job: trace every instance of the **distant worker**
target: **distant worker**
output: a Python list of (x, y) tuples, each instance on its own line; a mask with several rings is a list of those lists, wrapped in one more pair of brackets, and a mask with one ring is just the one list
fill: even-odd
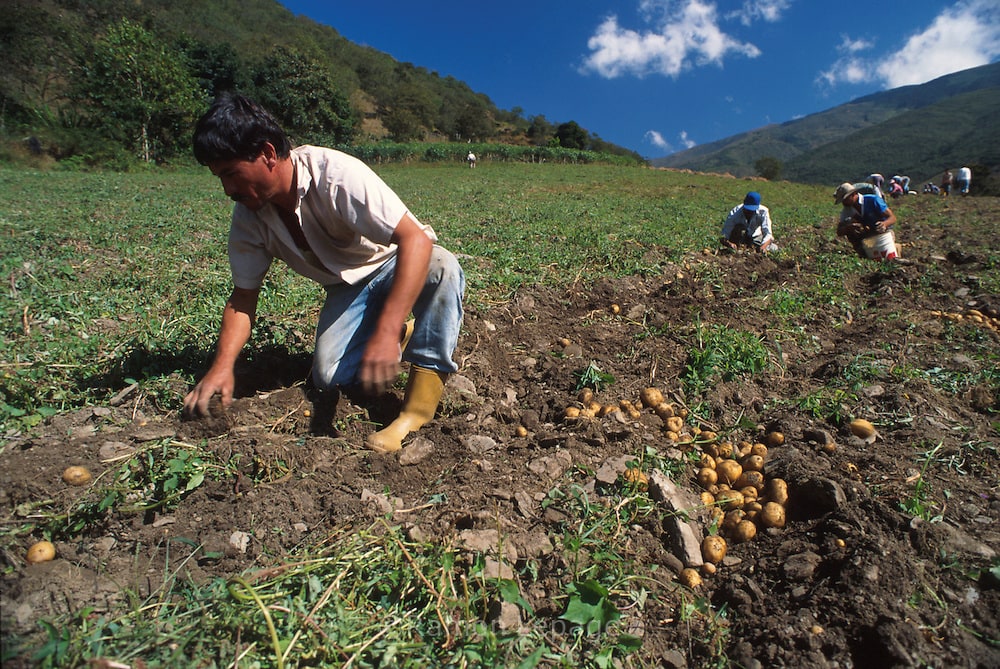
[(904, 195), (909, 193), (910, 177), (903, 175), (896, 175), (892, 177), (892, 181), (899, 184), (901, 186), (902, 192)]
[[(836, 235), (846, 237), (860, 257), (884, 260), (895, 260), (898, 256), (891, 228), (896, 222), (896, 216), (881, 197), (873, 194), (864, 194), (852, 183), (843, 183), (836, 190), (834, 194), (835, 203), (843, 205)], [(880, 236), (871, 252), (866, 249), (865, 240)]]
[(950, 170), (946, 169), (942, 177), (941, 188), (942, 196), (948, 196), (951, 192), (953, 181), (953, 176)]
[(477, 157), (471, 150), (467, 156), (467, 161), (470, 168), (476, 168)]
[(971, 168), (964, 166), (958, 170), (956, 177), (956, 184), (959, 191), (963, 196), (967, 195), (971, 184), (972, 177)]
[(884, 178), (882, 174), (877, 173), (873, 173), (868, 177), (866, 181), (874, 186), (875, 192), (879, 196), (884, 198), (882, 190), (884, 183)]
[(754, 248), (757, 252), (768, 253), (778, 249), (772, 234), (771, 222), (768, 207), (761, 205), (761, 195), (757, 192), (748, 192), (743, 203), (733, 208), (729, 213), (723, 225), (721, 234), (723, 245), (730, 249), (736, 249), (741, 246)]

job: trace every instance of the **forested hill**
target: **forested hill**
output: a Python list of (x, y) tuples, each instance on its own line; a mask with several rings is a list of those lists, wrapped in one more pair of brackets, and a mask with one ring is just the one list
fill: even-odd
[(284, 126), (299, 140), (341, 145), (389, 139), (398, 142), (427, 141), (469, 141), (585, 149), (642, 160), (636, 153), (606, 142), (569, 119), (551, 121), (540, 115), (525, 119), (522, 109), (500, 110), (485, 94), (472, 91), (465, 83), (414, 64), (399, 62), (383, 52), (350, 42), (334, 29), (295, 15), (274, 0), (10, 0), (0, 12), (0, 41), (6, 66), (0, 71), (0, 131), (8, 142), (17, 137), (35, 136), (34, 146), (59, 157), (91, 161), (124, 159), (132, 155), (154, 161), (186, 152), (191, 122), (218, 91), (234, 88), (248, 93), (279, 113)]
[(924, 84), (898, 88), (862, 97), (840, 106), (793, 121), (764, 127), (652, 161), (653, 165), (744, 176), (757, 174), (760, 167), (780, 168), (780, 177), (808, 183), (831, 183), (860, 178), (874, 171), (907, 174), (917, 182), (938, 177), (944, 169), (974, 164), (980, 171), (1000, 172), (1000, 124), (996, 117), (1000, 104), (1000, 62), (948, 75)]

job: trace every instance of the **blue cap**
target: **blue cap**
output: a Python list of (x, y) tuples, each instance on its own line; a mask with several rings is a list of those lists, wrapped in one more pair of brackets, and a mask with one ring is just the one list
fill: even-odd
[(761, 195), (757, 192), (749, 192), (744, 199), (743, 208), (750, 211), (757, 211), (759, 208), (761, 200)]

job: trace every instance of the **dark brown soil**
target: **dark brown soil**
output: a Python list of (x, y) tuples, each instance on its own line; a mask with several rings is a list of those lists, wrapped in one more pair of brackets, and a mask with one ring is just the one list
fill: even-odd
[[(608, 417), (566, 425), (561, 411), (576, 398), (574, 373), (593, 361), (616, 382), (601, 393), (609, 399), (637, 398), (642, 387), (657, 386), (680, 406), (696, 402), (681, 395), (681, 379), (697, 323), (721, 324), (763, 335), (773, 363), (749, 379), (717, 383), (703, 400), (704, 415), (687, 421), (741, 440), (759, 441), (772, 429), (786, 434), (786, 444), (770, 450), (766, 471), (789, 481), (789, 524), (730, 548), (730, 557), (698, 590), (727, 615), (723, 652), (735, 667), (1000, 667), (1000, 584), (989, 569), (1000, 564), (1000, 472), (996, 386), (985, 384), (948, 391), (921, 374), (894, 374), (895, 369), (982, 372), (982, 359), (997, 360), (998, 333), (977, 323), (948, 321), (931, 310), (965, 314), (970, 307), (999, 317), (1000, 295), (984, 292), (982, 276), (997, 272), (998, 239), (963, 238), (960, 225), (946, 231), (913, 221), (903, 234), (906, 265), (886, 269), (873, 261), (841, 279), (852, 304), (831, 305), (777, 333), (768, 327), (775, 317), (761, 296), (778, 288), (809, 292), (820, 273), (807, 258), (765, 258), (744, 254), (696, 253), (660, 276), (574, 284), (566, 290), (528, 288), (506, 303), (468, 309), (458, 356), (462, 371), (451, 379), (437, 418), (419, 433), (424, 456), (376, 455), (362, 448), (366, 434), (398, 408), (398, 393), (374, 402), (317, 395), (306, 381), (310, 360), (299, 351), (264, 354), (240, 368), (241, 396), (227, 414), (210, 420), (184, 421), (129, 395), (117, 406), (89, 408), (54, 418), (35, 435), (10, 442), (1, 456), (0, 505), (7, 523), (23, 522), (24, 505), (48, 499), (68, 508), (82, 493), (59, 479), (67, 464), (84, 464), (97, 474), (117, 466), (113, 452), (167, 437), (195, 445), (204, 442), (224, 460), (240, 453), (241, 475), (204, 483), (167, 514), (116, 516), (70, 540), (57, 541), (57, 560), (29, 566), (22, 559), (30, 538), (4, 552), (0, 599), (5, 637), (35, 632), (38, 618), (85, 606), (101, 609), (128, 588), (153, 587), (163, 574), (165, 537), (187, 537), (224, 557), (185, 565), (196, 581), (272, 563), (336, 526), (363, 527), (385, 513), (383, 492), (411, 511), (395, 516), (431, 540), (443, 540), (465, 529), (505, 528), (517, 545), (540, 533), (559, 537), (559, 519), (543, 512), (537, 500), (561, 480), (590, 484), (603, 464), (653, 448), (675, 449), (651, 412), (636, 421)], [(641, 616), (643, 647), (629, 661), (642, 666), (703, 666), (713, 651), (702, 631), (680, 623), (675, 590), (665, 586), (652, 594)], [(799, 400), (843, 383), (859, 358), (885, 371), (844, 400), (840, 417), (816, 418)], [(618, 549), (674, 574), (681, 564), (669, 551), (662, 526), (633, 525)], [(552, 612), (544, 567), (555, 557), (546, 555), (537, 584), (520, 575), (522, 591), (540, 615)], [(879, 428), (874, 444), (852, 437), (846, 425), (850, 417), (866, 417)], [(900, 504), (924, 494), (934, 521), (904, 513)], [(997, 200), (955, 202), (956, 219), (964, 207), (991, 207), (1000, 214)], [(249, 533), (244, 552), (230, 541), (235, 530)], [(824, 452), (820, 429), (829, 434), (837, 448)], [(693, 467), (679, 484), (696, 491)], [(941, 444), (924, 472), (924, 454)], [(447, 502), (426, 505), (435, 494)]]

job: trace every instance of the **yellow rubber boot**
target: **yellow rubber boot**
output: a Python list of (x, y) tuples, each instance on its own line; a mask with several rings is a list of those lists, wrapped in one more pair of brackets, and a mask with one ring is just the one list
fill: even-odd
[(409, 377), (404, 396), (402, 409), (398, 418), (382, 430), (370, 435), (367, 441), (368, 447), (375, 451), (385, 453), (401, 450), (403, 438), (432, 420), (443, 392), (444, 384), (448, 375), (437, 371), (411, 365)]

